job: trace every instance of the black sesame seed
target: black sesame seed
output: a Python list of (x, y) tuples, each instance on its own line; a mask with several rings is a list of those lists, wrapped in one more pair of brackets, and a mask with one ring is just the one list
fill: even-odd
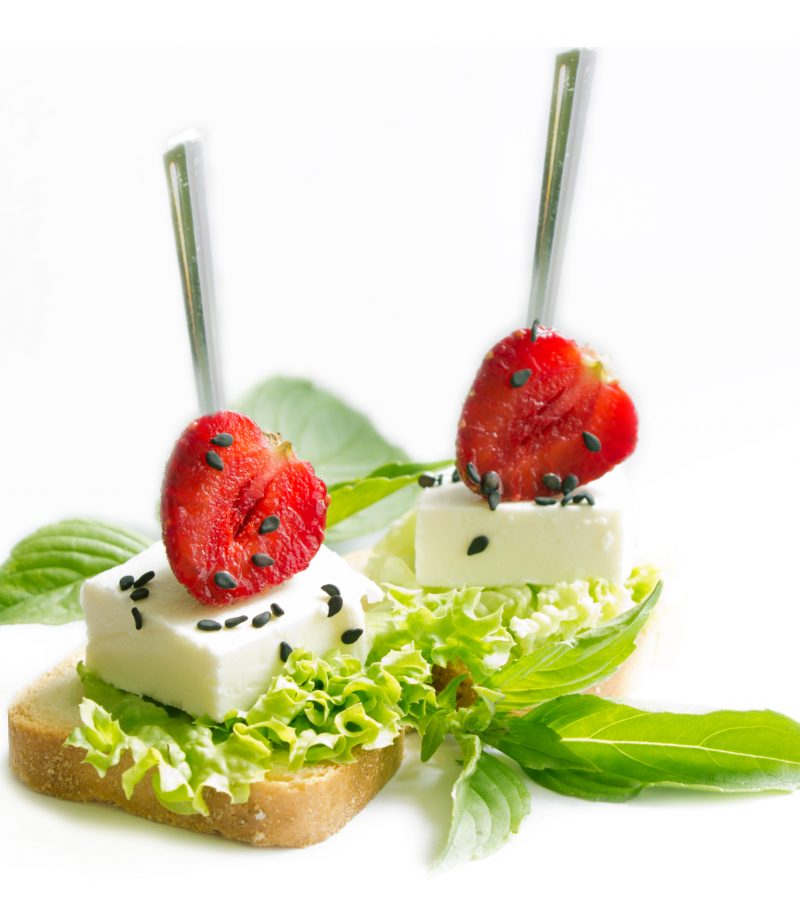
[(468, 462), (466, 468), (466, 473), (470, 480), (476, 484), (480, 483), (480, 476), (476, 467), (473, 462)]
[(419, 486), (423, 488), (428, 488), (432, 487), (436, 485), (436, 479), (434, 476), (427, 474), (423, 474), (419, 476), (418, 481)]
[(531, 331), (531, 341), (534, 342), (538, 339), (538, 329), (540, 325), (540, 321), (537, 319), (535, 319), (532, 326)]
[(571, 492), (567, 492), (560, 501), (560, 505), (563, 507), (567, 506), (573, 499), (575, 495)]
[(273, 614), (268, 610), (260, 613), (253, 617), (252, 622), (252, 626), (256, 628), (260, 628), (267, 624), (270, 620)]
[(248, 617), (247, 615), (238, 615), (240, 616), (233, 617), (226, 619), (224, 623), (226, 628), (233, 628), (246, 621), (247, 621)]
[(437, 475), (436, 480), (436, 484), (437, 486), (441, 486), (443, 482), (444, 475), (441, 473)]
[(281, 661), (285, 663), (288, 659), (292, 651), (291, 645), (284, 641), (280, 643), (280, 649), (279, 647)]
[(578, 504), (585, 500), (590, 506), (595, 505), (595, 500), (592, 494), (585, 490), (573, 494), (572, 499), (574, 503)]
[(342, 633), (341, 639), (344, 644), (353, 644), (363, 635), (363, 629), (357, 628), (349, 629)]
[(495, 511), (500, 503), (501, 497), (500, 492), (497, 490), (490, 492), (488, 496), (488, 506), (491, 511)]
[(129, 590), (133, 586), (134, 582), (133, 576), (129, 575), (125, 575), (120, 579), (119, 584), (119, 588), (124, 591)]
[(461, 481), (461, 477), (460, 474), (457, 469), (454, 469), (451, 478), (452, 483), (457, 483)]
[(483, 474), (481, 478), (480, 487), (481, 492), (484, 496), (500, 489), (500, 478), (497, 472), (493, 471), (488, 471)]
[(284, 610), (280, 605), (276, 603), (271, 603), (271, 609), (272, 613), (275, 617), (279, 617), (284, 615)]
[(211, 443), (220, 447), (228, 447), (232, 445), (234, 441), (233, 435), (226, 432), (220, 432), (211, 439)]
[(265, 534), (276, 531), (279, 527), (280, 521), (278, 515), (272, 515), (265, 518), (261, 523), (259, 527), (259, 534)]
[(585, 431), (582, 434), (584, 444), (589, 451), (594, 452), (599, 452), (602, 446), (600, 440), (592, 433)]
[(335, 596), (340, 595), (341, 592), (337, 586), (332, 584), (325, 584), (321, 586), (321, 590), (325, 593), (332, 597)]
[(150, 581), (155, 577), (155, 572), (151, 570), (145, 573), (136, 579), (133, 583), (133, 588), (139, 588), (141, 587)]
[(517, 388), (523, 386), (528, 381), (532, 374), (532, 370), (527, 368), (515, 371), (510, 378), (510, 383), (513, 388)]
[(561, 477), (554, 473), (548, 473), (543, 476), (542, 481), (545, 487), (554, 491), (561, 491), (562, 487)]
[(214, 582), (217, 587), (224, 590), (231, 590), (237, 588), (237, 582), (231, 574), (223, 570), (215, 573), (213, 577)]
[(132, 591), (130, 595), (130, 600), (136, 601), (146, 599), (149, 595), (149, 590), (143, 587), (139, 587)]
[(224, 465), (220, 456), (214, 451), (208, 451), (205, 458), (208, 465), (218, 471), (223, 471)]
[(579, 480), (577, 476), (573, 474), (568, 474), (564, 479), (562, 483), (562, 490), (564, 494), (570, 493), (576, 489), (579, 483)]
[(534, 502), (540, 506), (549, 506), (556, 505), (558, 501), (554, 498), (550, 497), (539, 496), (534, 498)]
[(143, 624), (143, 619), (142, 614), (138, 607), (133, 607), (131, 610), (135, 625), (135, 628), (137, 631), (142, 629)]
[(197, 628), (202, 631), (214, 631), (221, 630), (222, 626), (218, 621), (210, 619), (202, 619), (197, 622)]
[(274, 564), (274, 559), (268, 555), (263, 553), (256, 553), (250, 558), (253, 564), (258, 567), (266, 567)]
[(331, 617), (340, 612), (343, 606), (343, 598), (338, 595), (331, 597), (328, 602), (328, 612), (327, 617)]
[(467, 550), (467, 555), (471, 556), (485, 551), (489, 544), (489, 538), (484, 535), (481, 535), (474, 538), (471, 542)]

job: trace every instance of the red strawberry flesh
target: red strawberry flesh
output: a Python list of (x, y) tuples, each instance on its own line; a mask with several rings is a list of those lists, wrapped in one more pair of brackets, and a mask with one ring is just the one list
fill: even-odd
[[(162, 490), (161, 514), (163, 538), (169, 561), (176, 578), (203, 604), (224, 606), (278, 585), (308, 566), (323, 540), (328, 497), (325, 485), (315, 474), (310, 464), (296, 459), (290, 444), (273, 435), (264, 433), (252, 420), (236, 412), (223, 411), (194, 420), (181, 435), (167, 465)], [(260, 530), (261, 523), (270, 516), (278, 516), (279, 527), (264, 534)], [(218, 434), (231, 434), (234, 440), (228, 447), (211, 443)], [(206, 454), (215, 452), (222, 462), (222, 471), (210, 464)], [(256, 565), (252, 559), (260, 553), (272, 560), (272, 564)], [(225, 573), (233, 579), (236, 587), (225, 587)]]
[[(573, 473), (582, 486), (602, 476), (634, 451), (637, 437), (637, 415), (631, 399), (615, 380), (610, 379), (600, 360), (552, 329), (540, 328), (534, 342), (528, 329), (520, 329), (497, 343), (485, 357), (463, 407), (456, 441), (456, 461), (463, 482), (479, 494), (481, 486), (468, 476), (467, 466), (471, 462), (479, 475), (494, 471), (500, 476), (502, 500), (525, 500), (558, 494), (543, 483), (543, 476), (551, 472), (562, 479)], [(599, 439), (600, 451), (590, 451), (584, 433)], [(530, 376), (524, 379), (525, 370), (530, 370)], [(524, 373), (511, 381), (516, 372)]]

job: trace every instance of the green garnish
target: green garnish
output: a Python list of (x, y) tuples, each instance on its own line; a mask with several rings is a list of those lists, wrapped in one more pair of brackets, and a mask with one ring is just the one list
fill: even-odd
[(0, 624), (19, 624), (23, 623), (60, 624), (83, 617), (79, 602), (80, 589), (84, 580), (123, 563), (149, 546), (151, 541), (129, 530), (98, 521), (73, 519), (42, 527), (15, 545), (6, 561), (0, 568)]

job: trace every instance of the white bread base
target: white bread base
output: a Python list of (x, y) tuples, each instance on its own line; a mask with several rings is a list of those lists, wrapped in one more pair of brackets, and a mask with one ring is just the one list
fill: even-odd
[(91, 766), (83, 762), (84, 750), (63, 745), (73, 728), (80, 724), (78, 709), (84, 691), (75, 669), (81, 653), (66, 659), (23, 692), (8, 711), (10, 767), (22, 781), (36, 791), (68, 800), (109, 804), (143, 818), (262, 847), (301, 847), (318, 843), (339, 830), (373, 798), (398, 770), (403, 752), (402, 736), (385, 749), (362, 752), (353, 764), (318, 764), (293, 772), (283, 769), (270, 771), (263, 781), (251, 785), (249, 801), (234, 805), (227, 796), (212, 789), (204, 789), (210, 815), (180, 815), (167, 810), (158, 802), (146, 777), (127, 800), (121, 786), (121, 775), (131, 761), (126, 757), (102, 779)]

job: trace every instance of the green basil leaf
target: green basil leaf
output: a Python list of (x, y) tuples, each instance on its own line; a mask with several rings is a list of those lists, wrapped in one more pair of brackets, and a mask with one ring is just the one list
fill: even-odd
[(591, 764), (583, 762), (561, 739), (557, 732), (542, 723), (525, 716), (507, 715), (500, 714), (496, 716), (491, 726), (481, 736), (484, 742), (493, 746), (514, 760), (529, 774), (534, 771), (557, 768), (592, 768)]
[(448, 732), (448, 722), (445, 716), (439, 715), (434, 715), (426, 725), (422, 735), (420, 754), (420, 758), (421, 762), (428, 762), (432, 757), (443, 742)]
[(92, 520), (67, 520), (43, 527), (21, 541), (12, 549), (9, 557), (0, 568), (0, 624), (24, 623), (59, 624), (82, 618), (79, 597), (81, 585), (88, 578), (124, 562), (150, 545), (151, 541), (125, 529)]
[(292, 443), (299, 458), (310, 460), (318, 474), (328, 485), (359, 478), (388, 463), (408, 460), (406, 453), (382, 437), (365, 415), (352, 408), (337, 397), (308, 380), (278, 376), (270, 378), (253, 388), (234, 407), (252, 418), (264, 430), (277, 432)]
[(560, 793), (585, 799), (619, 802), (629, 799), (639, 793), (644, 786), (641, 782), (596, 771), (590, 762), (584, 761), (547, 725), (529, 716), (499, 714), (489, 729), (481, 735), (482, 739), (516, 761), (533, 780), (543, 786)]
[(560, 769), (526, 770), (526, 773), (538, 784), (553, 791), (564, 795), (592, 801), (624, 802), (637, 796), (645, 786), (642, 782), (618, 776), (584, 770)]
[(504, 696), (497, 706), (498, 710), (521, 710), (562, 695), (585, 689), (611, 675), (634, 650), (636, 638), (644, 625), (660, 594), (661, 586), (660, 581), (648, 598), (602, 627), (587, 631), (571, 640), (543, 644), (532, 652), (506, 665), (488, 680), (487, 687), (500, 691)]
[(687, 714), (645, 711), (590, 695), (571, 695), (554, 700), (531, 711), (524, 718), (544, 725), (556, 732), (564, 746), (604, 777), (628, 779), (647, 785), (659, 784), (731, 792), (754, 792), (768, 790), (791, 790), (800, 786), (800, 723), (773, 711), (720, 711), (703, 714)]
[(517, 832), (521, 822), (530, 810), (530, 795), (527, 787), (517, 773), (502, 759), (482, 751), (480, 739), (475, 735), (463, 735), (459, 738), (464, 755), (462, 769), (452, 789), (453, 806), (449, 836), (438, 862), (448, 864), (484, 857), (497, 850), (511, 834)]
[(360, 481), (348, 483), (338, 488), (330, 489), (329, 494), (331, 499), (327, 514), (327, 521), (328, 527), (333, 527), (337, 524), (401, 489), (415, 483), (417, 479), (416, 474), (394, 478), (367, 478)]
[[(376, 479), (380, 478), (393, 479), (405, 476), (417, 476), (424, 473), (433, 473), (453, 465), (454, 460), (442, 460), (428, 463), (402, 462), (391, 462), (381, 466), (366, 475), (366, 479)], [(357, 484), (360, 479), (353, 479), (328, 486), (329, 492), (333, 492), (345, 487)]]
[(402, 518), (415, 503), (420, 490), (417, 485), (413, 484), (388, 495), (384, 498), (338, 522), (335, 526), (326, 528), (325, 541), (334, 545), (367, 535), (374, 534), (386, 528), (398, 519)]
[(416, 484), (420, 472), (430, 472), (447, 465), (447, 461), (434, 463), (415, 463), (403, 464), (393, 463), (376, 471), (391, 473), (380, 475), (372, 474), (364, 478), (342, 483), (329, 487), (330, 503), (327, 515), (327, 527), (334, 527), (340, 522), (371, 506), (403, 488)]
[(431, 758), (442, 743), (447, 734), (453, 729), (453, 720), (457, 702), (457, 691), (460, 684), (466, 677), (466, 672), (452, 678), (443, 690), (439, 692), (436, 698), (437, 708), (420, 729), (422, 735), (420, 757), (422, 762), (426, 762)]

